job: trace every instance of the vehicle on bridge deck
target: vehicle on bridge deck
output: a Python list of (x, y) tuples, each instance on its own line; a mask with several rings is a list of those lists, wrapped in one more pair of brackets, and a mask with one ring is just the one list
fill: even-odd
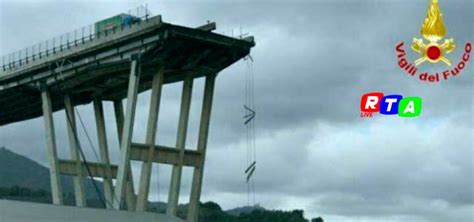
[(137, 23), (141, 21), (142, 20), (138, 17), (123, 13), (120, 14), (103, 20), (102, 20), (95, 23), (95, 31), (96, 35), (110, 31), (111, 31), (116, 28), (128, 26)]

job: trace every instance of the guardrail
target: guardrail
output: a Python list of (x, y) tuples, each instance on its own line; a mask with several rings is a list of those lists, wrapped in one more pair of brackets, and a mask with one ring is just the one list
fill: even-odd
[(0, 61), (1, 63), (0, 67), (3, 72), (17, 68), (43, 58), (48, 57), (62, 51), (81, 45), (98, 38), (119, 32), (128, 26), (133, 26), (141, 23), (142, 22), (148, 22), (148, 19), (151, 15), (146, 5), (144, 6), (140, 6), (134, 9), (128, 11), (128, 15), (132, 15), (141, 19), (136, 23), (131, 23), (127, 25), (122, 24), (120, 27), (114, 27), (110, 30), (105, 30), (97, 33), (94, 26), (95, 23), (74, 30), (41, 42), (34, 45), (12, 53), (2, 56)]

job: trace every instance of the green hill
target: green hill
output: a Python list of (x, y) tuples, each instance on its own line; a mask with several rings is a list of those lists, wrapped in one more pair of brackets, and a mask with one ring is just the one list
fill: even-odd
[[(0, 187), (11, 187), (16, 186), (33, 190), (43, 190), (49, 192), (51, 192), (49, 169), (30, 159), (21, 155), (15, 153), (1, 146), (0, 151)], [(61, 176), (63, 192), (66, 196), (74, 194), (72, 177), (68, 176)], [(89, 199), (93, 199), (97, 197), (96, 192), (91, 180), (87, 179), (85, 182), (86, 196)], [(94, 181), (99, 185), (99, 189), (102, 189), (102, 183), (99, 181)]]
[[(0, 199), (6, 199), (46, 203), (51, 203), (51, 193), (49, 172), (48, 168), (41, 165), (26, 157), (17, 154), (5, 148), (0, 148)], [(302, 210), (285, 211), (279, 211), (267, 210), (259, 206), (247, 207), (241, 207), (225, 211), (216, 203), (213, 202), (201, 203), (199, 215), (199, 222), (310, 222), (305, 218)], [(67, 176), (62, 176), (62, 181), (65, 205), (74, 205), (72, 178)], [(91, 180), (86, 181), (87, 202), (89, 207), (102, 207), (102, 203), (98, 200), (96, 192), (93, 187)], [(164, 213), (166, 209), (166, 203), (158, 202), (153, 202), (149, 204), (149, 211)], [(185, 219), (188, 205), (179, 205), (178, 216)], [(311, 222), (324, 222), (319, 218), (315, 218)], [(100, 188), (102, 188), (102, 182), (96, 181)]]

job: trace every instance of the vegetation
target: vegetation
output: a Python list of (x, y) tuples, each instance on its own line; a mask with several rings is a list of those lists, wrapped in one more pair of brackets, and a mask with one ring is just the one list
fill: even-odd
[[(23, 156), (14, 153), (4, 148), (0, 148), (0, 199), (4, 199), (33, 202), (42, 203), (52, 203), (49, 181), (49, 170), (45, 167)], [(323, 222), (322, 218), (315, 218), (311, 220), (305, 219), (303, 210), (284, 211), (278, 210), (267, 210), (259, 206), (251, 206), (236, 208), (231, 210), (225, 211), (216, 203), (212, 202), (207, 202), (200, 205), (199, 222)], [(64, 204), (73, 206), (75, 202), (73, 192), (72, 177), (62, 177)], [(87, 206), (97, 208), (104, 208), (103, 204), (98, 199), (95, 190), (93, 189), (91, 180), (86, 180), (86, 186)], [(163, 213), (166, 211), (166, 203), (158, 202), (153, 202), (149, 204), (149, 211)], [(178, 217), (186, 219), (188, 205), (180, 205), (178, 211)], [(100, 188), (103, 183), (96, 181)]]
[(0, 199), (4, 199), (21, 200), (35, 202), (46, 203), (51, 202), (51, 196), (49, 192), (42, 190), (32, 190), (28, 188), (24, 188), (16, 186), (14, 186), (9, 188), (1, 187), (0, 188)]
[[(213, 202), (207, 202), (205, 203), (201, 203), (200, 207), (199, 220), (201, 222), (309, 222), (309, 220), (305, 219), (303, 210), (284, 211), (278, 210), (276, 211), (266, 210), (260, 207), (256, 208), (252, 211), (248, 212), (241, 212), (240, 215), (234, 215), (222, 210), (218, 204)], [(12, 187), (0, 187), (0, 199), (5, 199), (44, 203), (51, 203), (51, 196), (50, 192), (43, 190), (34, 190), (27, 188), (14, 186)], [(155, 204), (157, 203), (152, 203), (155, 207), (150, 208), (150, 211), (164, 213), (167, 205), (163, 203)], [(186, 220), (187, 205), (180, 205), (178, 212), (178, 217)], [(65, 196), (65, 201), (67, 205), (74, 205), (74, 200), (71, 194)], [(94, 207), (99, 207), (101, 206), (98, 200), (94, 199), (88, 200), (88, 205)], [(311, 222), (323, 222), (322, 218), (316, 218), (311, 220)]]

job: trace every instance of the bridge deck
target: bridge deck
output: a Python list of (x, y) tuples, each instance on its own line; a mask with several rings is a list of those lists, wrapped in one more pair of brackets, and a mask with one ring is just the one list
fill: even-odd
[(140, 92), (150, 89), (152, 76), (162, 66), (165, 71), (165, 83), (180, 81), (187, 75), (199, 77), (219, 72), (249, 54), (250, 50), (255, 44), (252, 37), (240, 39), (214, 33), (208, 28), (191, 28), (179, 26), (163, 22), (160, 16), (156, 16), (135, 26), (129, 27), (106, 36), (98, 37), (88, 42), (44, 57), (19, 66), (5, 68), (0, 71), (0, 126), (42, 116), (40, 89), (47, 86), (51, 93), (53, 110), (57, 111), (64, 108), (63, 98), (64, 94), (70, 94), (76, 105), (89, 103), (96, 97), (106, 100), (113, 100), (125, 98), (130, 68), (130, 57), (135, 54), (140, 56), (141, 65)]

